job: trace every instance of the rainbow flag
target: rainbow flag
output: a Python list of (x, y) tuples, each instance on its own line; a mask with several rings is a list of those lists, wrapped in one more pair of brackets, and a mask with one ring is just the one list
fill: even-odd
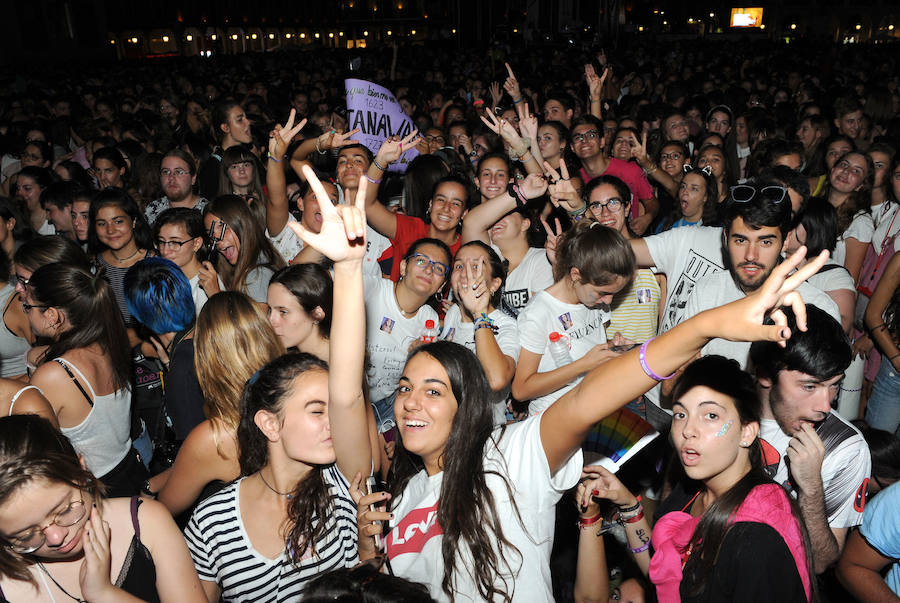
[(633, 412), (622, 408), (593, 426), (582, 445), (585, 456), (585, 464), (599, 464), (614, 473), (627, 461), (659, 435), (659, 434), (649, 423)]

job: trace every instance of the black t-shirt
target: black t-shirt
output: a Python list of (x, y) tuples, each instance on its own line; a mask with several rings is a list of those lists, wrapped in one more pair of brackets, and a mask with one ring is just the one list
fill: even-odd
[(184, 339), (176, 345), (170, 361), (170, 369), (166, 376), (166, 405), (178, 441), (184, 441), (191, 430), (205, 420), (203, 409), (204, 398), (195, 372), (193, 339)]
[[(723, 540), (713, 572), (709, 577), (703, 591), (696, 595), (689, 595), (695, 585), (686, 577), (682, 582), (680, 589), (682, 603), (712, 603), (807, 602), (804, 587), (791, 552), (781, 535), (769, 525), (755, 522), (737, 522), (731, 526)], [(669, 497), (661, 503), (657, 516), (684, 509), (696, 492), (696, 487), (689, 485), (688, 490), (680, 483), (674, 487)]]

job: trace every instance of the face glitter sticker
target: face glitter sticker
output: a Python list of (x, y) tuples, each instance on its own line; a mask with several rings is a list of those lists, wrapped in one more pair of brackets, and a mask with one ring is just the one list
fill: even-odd
[(733, 423), (733, 420), (730, 420), (724, 424), (720, 430), (716, 433), (716, 437), (721, 437), (725, 436)]

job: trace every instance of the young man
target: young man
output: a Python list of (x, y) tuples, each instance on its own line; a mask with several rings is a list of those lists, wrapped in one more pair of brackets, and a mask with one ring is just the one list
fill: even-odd
[(800, 331), (791, 308), (783, 308), (791, 334), (784, 349), (775, 343), (758, 342), (751, 345), (750, 357), (756, 371), (763, 418), (759, 432), (767, 472), (796, 496), (809, 534), (814, 569), (819, 574), (839, 558), (849, 529), (861, 523), (871, 465), (871, 457), (867, 444), (858, 430), (832, 410), (842, 379), (851, 359), (851, 346), (840, 324), (819, 308), (806, 304), (807, 330)]
[[(734, 301), (756, 290), (780, 262), (786, 236), (792, 225), (791, 201), (786, 187), (768, 184), (735, 186), (734, 196), (726, 200), (723, 217), (722, 252), (728, 270), (707, 276), (698, 281), (687, 303), (683, 320), (706, 310)], [(703, 348), (702, 355), (719, 354), (736, 360), (746, 368), (750, 344), (714, 339)], [(840, 314), (836, 303), (822, 291), (804, 282), (797, 289), (806, 303), (824, 310), (839, 322)]]
[(838, 133), (843, 134), (854, 140), (858, 148), (862, 150), (866, 148), (865, 142), (860, 135), (863, 115), (863, 107), (858, 101), (852, 98), (843, 97), (835, 100), (834, 111), (835, 117), (834, 124), (837, 129)]
[(72, 240), (76, 240), (71, 213), (73, 200), (80, 188), (73, 182), (62, 181), (51, 183), (40, 192), (40, 204), (42, 209), (47, 212), (47, 220), (56, 230), (56, 234), (62, 235)]
[(184, 207), (202, 211), (207, 203), (206, 199), (194, 193), (194, 187), (197, 181), (197, 173), (196, 166), (193, 160), (185, 151), (176, 148), (170, 151), (163, 157), (160, 170), (160, 183), (164, 196), (151, 202), (145, 209), (145, 213), (148, 223), (152, 226), (158, 215), (171, 207)]

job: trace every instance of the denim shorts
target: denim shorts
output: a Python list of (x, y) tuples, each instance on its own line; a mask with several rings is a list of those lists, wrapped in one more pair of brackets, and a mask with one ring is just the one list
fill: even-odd
[(396, 390), (388, 396), (377, 401), (371, 403), (374, 411), (378, 433), (384, 433), (391, 430), (396, 426), (396, 422), (394, 414), (394, 401), (396, 397)]

